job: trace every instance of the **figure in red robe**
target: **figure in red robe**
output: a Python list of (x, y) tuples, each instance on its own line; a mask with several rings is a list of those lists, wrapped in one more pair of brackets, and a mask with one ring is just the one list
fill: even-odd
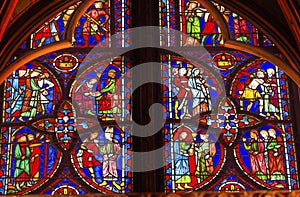
[(92, 181), (98, 184), (102, 182), (102, 177), (100, 173), (101, 168), (100, 167), (101, 163), (97, 160), (95, 156), (99, 153), (99, 149), (97, 145), (98, 142), (97, 138), (99, 134), (98, 131), (94, 131), (96, 132), (91, 132), (88, 138), (84, 139), (80, 147), (80, 149), (78, 155), (77, 155), (80, 167), (83, 168), (87, 168), (89, 171), (91, 175), (92, 179)]
[[(205, 19), (205, 25), (203, 31), (201, 32), (202, 40), (202, 46), (206, 45), (205, 44), (205, 42), (208, 36), (212, 36), (212, 46), (216, 46), (217, 30), (218, 27), (215, 20), (211, 14), (209, 13), (206, 13), (205, 16), (204, 21)], [(208, 16), (206, 15), (208, 14)]]
[(250, 36), (250, 31), (248, 25), (247, 26), (247, 21), (236, 14), (234, 13), (232, 14), (233, 18), (234, 36), (234, 38), (238, 41), (247, 43), (250, 41), (249, 34)]
[(276, 131), (272, 128), (271, 127), (268, 131), (269, 135), (268, 145), (267, 147), (268, 151), (269, 171), (271, 180), (275, 182), (273, 184), (277, 187), (281, 188), (285, 187), (281, 184), (278, 184), (277, 181), (282, 181), (286, 179), (285, 175), (284, 160), (283, 156), (284, 150), (284, 144), (282, 136), (276, 135)]
[(74, 97), (79, 109), (80, 113), (86, 113), (92, 115), (96, 114), (95, 113), (95, 109), (94, 105), (95, 105), (94, 97), (95, 97), (94, 86), (97, 82), (97, 80), (96, 78), (92, 78), (78, 86), (75, 92), (75, 93)]
[(257, 176), (260, 179), (264, 181), (268, 180), (267, 179), (267, 172), (266, 165), (264, 157), (264, 153), (265, 151), (264, 147), (264, 143), (262, 139), (258, 138), (258, 131), (254, 129), (250, 131), (250, 137), (251, 139), (249, 143), (246, 143), (246, 138), (244, 138), (242, 139), (244, 147), (249, 153), (250, 162), (251, 166), (251, 170), (252, 174)]
[(180, 110), (183, 109), (183, 111), (180, 116), (181, 120), (183, 117), (187, 117), (187, 118), (191, 117), (191, 114), (189, 114), (188, 107), (188, 101), (192, 96), (192, 94), (188, 85), (188, 78), (187, 74), (188, 74), (187, 68), (180, 68), (178, 74), (177, 73), (174, 77), (174, 85), (178, 87), (178, 92), (177, 97), (180, 102), (178, 107), (179, 108), (175, 109), (175, 112)]
[(100, 89), (99, 93), (100, 95), (96, 97), (96, 99), (98, 102), (98, 112), (101, 117), (101, 118), (105, 119), (106, 117), (113, 118), (113, 113), (117, 113), (118, 106), (114, 106), (119, 102), (114, 101), (115, 97), (114, 94), (116, 91), (116, 70), (112, 69), (110, 69), (107, 74), (108, 77), (103, 88)]
[(40, 166), (40, 156), (42, 152), (39, 146), (42, 144), (40, 142), (39, 144), (39, 139), (36, 138), (35, 135), (31, 134), (28, 134), (28, 140), (30, 144), (29, 146), (31, 151), (30, 168), (30, 172), (31, 178), (33, 183), (37, 182), (40, 178), (40, 172), (39, 174)]
[[(84, 14), (84, 18), (85, 16), (87, 19), (84, 23), (82, 29), (82, 33), (85, 44), (83, 47), (88, 47), (89, 45), (89, 36), (93, 36), (96, 40), (99, 45), (101, 41), (101, 37), (99, 37), (105, 33), (103, 32), (109, 31), (104, 27), (107, 22), (108, 22), (109, 18), (109, 16), (103, 8), (104, 7), (104, 3), (102, 2), (97, 2), (93, 5), (95, 5), (95, 8), (92, 9), (88, 12)], [(104, 17), (104, 21), (100, 22), (100, 21), (102, 17)]]

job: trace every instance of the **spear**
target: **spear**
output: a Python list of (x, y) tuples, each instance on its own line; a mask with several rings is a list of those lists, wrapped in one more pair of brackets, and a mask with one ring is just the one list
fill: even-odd
[(102, 28), (103, 30), (107, 32), (108, 30), (104, 27), (102, 27), (102, 24), (104, 23), (101, 23), (96, 20), (88, 14), (86, 13), (83, 14), (88, 17), (91, 21)]

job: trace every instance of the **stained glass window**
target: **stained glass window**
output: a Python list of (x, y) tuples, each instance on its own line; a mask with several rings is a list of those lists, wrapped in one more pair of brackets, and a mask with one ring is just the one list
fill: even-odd
[[(288, 190), (299, 189), (299, 178), (294, 135), (296, 129), (291, 88), (294, 84), (283, 70), (284, 58), (271, 39), (253, 24), (230, 9), (211, 0), (162, 0), (158, 2), (122, 0), (95, 0), (91, 1), (80, 1), (48, 16), (40, 27), (33, 29), (28, 38), (22, 39), (22, 43), (11, 57), (7, 66), (18, 64), (18, 60), (29, 60), (11, 73), (0, 86), (1, 99), (0, 132), (0, 194), (53, 194), (125, 193), (141, 191), (140, 186), (156, 192), (179, 193), (201, 190), (214, 191), (273, 190)], [(133, 116), (142, 122), (148, 119), (143, 113), (148, 110), (148, 104), (154, 100), (162, 101), (165, 122), (161, 131), (147, 138), (136, 136), (138, 126), (133, 124)], [(149, 47), (131, 50), (135, 42), (130, 36), (130, 28), (142, 25), (159, 24), (160, 35), (149, 34), (151, 39), (159, 36), (160, 48)], [(142, 62), (147, 61), (160, 62), (158, 69), (148, 70), (150, 78), (161, 77), (161, 87), (149, 84), (132, 91), (136, 84), (130, 70)], [(145, 150), (150, 151), (162, 145), (163, 154), (154, 157), (162, 162), (161, 168), (148, 172), (135, 171), (139, 164), (135, 154)], [(154, 13), (148, 16), (138, 9), (144, 2)], [(116, 48), (125, 53), (107, 58)], [(151, 86), (153, 88), (149, 94), (144, 90)], [(177, 35), (173, 29), (182, 33)]]
[[(167, 146), (166, 187), (166, 192), (176, 192), (200, 188), (219, 178), (225, 169), (220, 169), (224, 165), (239, 166), (232, 169), (239, 172), (238, 176), (243, 178), (245, 174), (252, 180), (253, 185), (257, 184), (274, 189), (297, 189), (297, 177), (291, 124), (290, 123), (291, 118), (289, 110), (286, 76), (279, 68), (268, 62), (259, 59), (253, 60), (253, 56), (240, 52), (232, 53), (219, 53), (213, 57), (210, 66), (217, 69), (223, 76), (223, 80), (227, 79), (225, 89), (227, 98), (218, 98), (222, 89), (216, 80), (219, 76), (214, 76), (213, 71), (208, 68), (195, 67), (192, 63), (179, 57), (163, 56), (163, 74), (166, 80), (164, 85), (168, 86), (163, 96), (166, 109), (166, 115), (169, 119), (170, 123), (165, 126), (166, 142)], [(246, 183), (239, 180), (239, 188), (246, 188)], [(252, 59), (252, 63), (242, 64), (241, 55), (245, 61)], [(227, 63), (230, 68), (225, 68), (223, 63)], [(222, 63), (222, 56), (228, 56)], [(224, 69), (229, 70), (224, 75)], [(228, 158), (235, 158), (234, 161)], [(245, 81), (235, 81), (244, 79)]]
[[(184, 192), (204, 189), (214, 191), (235, 191), (263, 189), (282, 189), (289, 190), (298, 188), (298, 177), (293, 132), (293, 117), (290, 107), (289, 84), (287, 75), (279, 68), (271, 62), (250, 53), (223, 47), (225, 43), (223, 31), (229, 31), (231, 40), (255, 46), (270, 46), (277, 52), (275, 45), (252, 24), (225, 7), (212, 1), (181, 0), (177, 1), (169, 0), (160, 0), (160, 24), (163, 30), (161, 37), (161, 46), (167, 46), (171, 52), (173, 46), (189, 47), (181, 55), (165, 54), (161, 56), (163, 82), (164, 86), (163, 99), (167, 121), (164, 128), (166, 153), (165, 182), (165, 192)], [(180, 38), (168, 29), (174, 29), (183, 32)], [(274, 52), (274, 56), (283, 57)], [(225, 24), (228, 29), (223, 29)]]
[[(228, 29), (230, 32), (232, 39), (241, 42), (257, 46), (274, 46), (270, 40), (252, 24), (227, 8), (219, 4), (212, 1), (209, 7), (207, 7), (208, 2), (193, 0), (181, 0), (177, 1), (173, 0), (160, 0), (160, 25), (169, 29), (174, 29), (179, 30), (186, 34), (186, 36), (182, 37), (180, 43), (181, 46), (195, 46), (199, 45), (206, 46), (216, 46), (225, 44), (221, 29), (217, 20), (214, 11), (218, 12), (218, 13), (228, 25)], [(163, 32), (161, 38), (162, 46), (175, 46), (175, 38), (168, 32)]]
[[(84, 6), (88, 7), (77, 22), (72, 42), (74, 47), (45, 54), (25, 64), (11, 74), (0, 87), (3, 94), (2, 103), (0, 142), (1, 155), (0, 170), (0, 194), (26, 194), (30, 193), (51, 194), (84, 194), (92, 192), (113, 193), (126, 193), (132, 191), (131, 158), (131, 144), (130, 125), (118, 126), (115, 122), (129, 120), (130, 101), (129, 97), (130, 87), (130, 76), (123, 78), (131, 67), (131, 61), (129, 57), (119, 56), (103, 60), (104, 53), (96, 50), (90, 51), (94, 47), (110, 47), (109, 35), (128, 29), (130, 22), (130, 1), (109, 1), (99, 0), (88, 4), (79, 2), (55, 15), (35, 31), (31, 35), (22, 45), (11, 59), (11, 63), (30, 49), (34, 50), (41, 47), (46, 47), (52, 43), (63, 41), (67, 30), (71, 24), (71, 18)], [(118, 47), (125, 47), (129, 42), (125, 34), (117, 41)]]

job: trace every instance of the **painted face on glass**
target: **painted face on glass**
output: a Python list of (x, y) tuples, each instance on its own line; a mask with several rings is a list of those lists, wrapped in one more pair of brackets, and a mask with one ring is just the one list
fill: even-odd
[(90, 140), (93, 140), (97, 138), (98, 136), (98, 132), (92, 132), (90, 135)]
[(268, 132), (270, 136), (275, 138), (276, 136), (276, 131), (273, 129), (269, 129)]
[(257, 77), (260, 78), (264, 78), (264, 73), (262, 71), (258, 71), (257, 73)]
[(116, 71), (112, 70), (111, 69), (108, 73), (108, 77), (113, 78), (117, 77), (116, 76)]
[(181, 132), (179, 136), (179, 140), (185, 140), (187, 136), (187, 132)]
[(256, 134), (257, 131), (256, 130), (252, 130), (250, 133), (250, 136), (252, 139), (256, 139), (257, 137), (257, 132)]
[(88, 83), (92, 85), (97, 83), (97, 79), (96, 78), (92, 78), (88, 81), (90, 82)]
[(188, 71), (184, 68), (180, 68), (179, 71), (180, 76), (184, 76), (187, 72)]
[(263, 138), (266, 139), (268, 138), (268, 132), (265, 130), (261, 130), (260, 133)]
[(275, 70), (273, 68), (269, 68), (268, 70), (267, 68), (267, 73), (268, 77), (272, 77), (275, 73)]
[(19, 72), (19, 77), (21, 77), (25, 75), (27, 71), (28, 70), (19, 70), (18, 74)]
[(29, 134), (27, 135), (28, 141), (31, 141), (35, 139), (35, 136), (33, 134)]

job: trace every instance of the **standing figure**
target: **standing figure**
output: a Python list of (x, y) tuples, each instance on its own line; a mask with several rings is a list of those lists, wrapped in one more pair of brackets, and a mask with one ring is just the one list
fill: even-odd
[(84, 139), (80, 147), (80, 149), (77, 155), (79, 162), (80, 167), (83, 168), (87, 168), (89, 171), (91, 175), (92, 181), (98, 184), (102, 182), (101, 171), (101, 166), (100, 168), (101, 163), (96, 159), (97, 154), (99, 153), (99, 149), (98, 144), (99, 144), (99, 140), (97, 139), (99, 134), (98, 131), (95, 131), (90, 133), (88, 138)]
[(246, 138), (242, 138), (243, 143), (244, 147), (249, 153), (250, 162), (251, 166), (251, 170), (252, 174), (256, 176), (260, 179), (264, 181), (268, 180), (267, 179), (267, 174), (266, 165), (264, 157), (264, 152), (265, 152), (264, 148), (264, 144), (262, 140), (258, 137), (258, 131), (254, 129), (250, 131), (250, 142), (246, 143), (247, 139)]
[(90, 79), (85, 82), (84, 82), (77, 87), (75, 91), (75, 95), (74, 97), (78, 106), (80, 113), (86, 113), (91, 115), (95, 115), (96, 114), (95, 109), (95, 97), (96, 92), (94, 91), (94, 87), (98, 80), (96, 79), (98, 78), (90, 78)]
[(216, 22), (212, 15), (206, 10), (206, 12), (204, 14), (204, 19), (205, 23), (202, 33), (201, 31), (202, 40), (201, 45), (204, 46), (205, 44), (205, 42), (208, 36), (212, 36), (212, 46), (214, 46), (216, 45), (217, 33), (218, 27)]
[(234, 13), (232, 14), (233, 18), (234, 36), (235, 40), (242, 42), (248, 43), (250, 41), (249, 34), (250, 36), (250, 31), (246, 20)]
[[(40, 157), (42, 152), (39, 146), (42, 144), (37, 142), (40, 140), (33, 134), (28, 134), (27, 136), (31, 153), (30, 164), (30, 170), (31, 180), (33, 184), (37, 182), (39, 180), (40, 176), (39, 169), (40, 171)], [(38, 137), (38, 134), (37, 135)]]
[(45, 115), (45, 105), (49, 103), (50, 102), (47, 97), (49, 93), (49, 89), (54, 87), (53, 83), (47, 79), (49, 77), (49, 73), (43, 73), (43, 71), (39, 68), (33, 68), (35, 69), (31, 70), (30, 77), (26, 78), (25, 86), (26, 86), (24, 98), (22, 105), (21, 112), (21, 117), (19, 118), (22, 122), (24, 117), (28, 117), (29, 121), (30, 120), (40, 113)]
[[(46, 40), (46, 39), (50, 39), (53, 37), (55, 41), (60, 41), (59, 35), (58, 34), (59, 30), (59, 26), (57, 21), (61, 16), (61, 14), (59, 14), (49, 22), (46, 22), (43, 27), (36, 32), (34, 36), (34, 41), (35, 41), (33, 45), (34, 48), (39, 47), (41, 47)], [(36, 47), (36, 43), (39, 39), (39, 43)]]
[(98, 101), (98, 113), (101, 117), (101, 118), (105, 119), (106, 117), (113, 118), (113, 113), (116, 113), (118, 106), (113, 105), (117, 102), (113, 101), (114, 97), (115, 99), (114, 94), (116, 90), (116, 72), (114, 69), (110, 69), (107, 74), (108, 78), (104, 87), (100, 89), (100, 90), (97, 94), (96, 100)]
[(213, 89), (216, 89), (205, 82), (207, 81), (202, 77), (203, 70), (202, 73), (198, 68), (194, 68), (190, 77), (189, 76), (188, 84), (191, 89), (193, 97), (193, 106), (192, 104), (193, 110), (193, 116), (198, 115), (201, 113), (208, 112), (211, 108), (211, 103), (210, 94), (208, 88), (209, 87)]
[(276, 185), (276, 187), (283, 188), (282, 184), (278, 184), (277, 181), (282, 181), (286, 179), (285, 174), (284, 160), (283, 156), (284, 150), (284, 143), (282, 137), (278, 135), (276, 135), (276, 130), (272, 128), (271, 127), (268, 131), (270, 139), (269, 139), (267, 148), (268, 150), (269, 165), (270, 171), (270, 177), (272, 181), (274, 181), (273, 185)]
[(174, 150), (175, 156), (174, 160), (175, 164), (175, 182), (177, 185), (176, 189), (183, 190), (188, 189), (193, 188), (187, 184), (190, 184), (192, 180), (191, 180), (189, 163), (188, 158), (188, 152), (191, 147), (191, 142), (192, 138), (188, 135), (187, 131), (183, 130), (177, 130), (177, 133), (175, 133), (174, 138)]
[[(227, 23), (229, 23), (229, 18), (231, 11), (217, 3), (213, 2), (213, 3), (217, 8), (222, 15), (226, 22)], [(224, 40), (223, 36), (221, 32), (221, 29), (218, 25), (218, 37), (217, 39), (222, 46), (224, 44)]]
[(121, 152), (121, 148), (119, 143), (118, 140), (114, 139), (114, 128), (112, 127), (107, 127), (104, 133), (106, 141), (104, 145), (100, 145), (99, 150), (100, 153), (103, 157), (103, 168), (102, 166), (103, 179), (104, 181), (99, 185), (103, 186), (107, 184), (106, 180), (107, 181), (113, 181), (113, 184), (116, 188), (121, 189), (120, 185), (119, 185), (115, 182), (118, 180), (117, 163), (117, 159), (119, 155)]
[(187, 74), (187, 68), (180, 68), (178, 74), (174, 76), (174, 86), (175, 84), (177, 88), (178, 86), (178, 92), (177, 97), (180, 102), (180, 104), (175, 111), (177, 111), (177, 112), (182, 109), (183, 110), (181, 113), (180, 117), (181, 119), (185, 117), (188, 118), (192, 117), (191, 116), (188, 109), (188, 101), (191, 97), (192, 95), (190, 89), (188, 85), (188, 77), (186, 76)]
[(262, 139), (264, 146), (264, 158), (266, 166), (267, 174), (267, 178), (270, 179), (270, 174), (269, 159), (269, 154), (268, 154), (269, 152), (267, 146), (268, 148), (269, 141), (270, 137), (269, 139), (269, 135), (268, 131), (264, 130), (261, 130), (260, 133), (261, 137), (262, 135)]
[(198, 16), (197, 15), (196, 11), (199, 6), (199, 3), (195, 0), (191, 0), (186, 3), (186, 8), (187, 10), (185, 12), (186, 26), (187, 24), (186, 30), (186, 34), (191, 37), (195, 39), (201, 40), (200, 39), (200, 20)]
[(277, 119), (281, 119), (280, 118), (277, 114), (279, 111), (279, 97), (277, 83), (276, 78), (274, 78), (275, 72), (276, 71), (272, 68), (268, 68), (266, 71), (267, 73), (267, 77), (264, 81), (263, 85), (261, 86), (263, 90), (264, 94), (264, 112), (268, 113), (267, 114), (267, 118), (273, 119), (276, 117)]
[[(176, 99), (177, 96), (179, 92), (179, 87), (175, 86), (177, 85), (172, 85), (172, 98), (174, 98), (174, 107), (175, 119), (179, 119), (178, 113), (178, 109), (179, 103), (178, 99)], [(179, 73), (179, 69), (178, 67), (174, 67), (173, 69), (172, 67), (172, 75), (171, 73), (172, 80), (172, 84), (174, 84), (175, 79)]]
[(91, 36), (95, 38), (98, 44), (102, 43), (101, 42), (101, 37), (99, 37), (105, 33), (103, 32), (109, 31), (105, 28), (105, 24), (109, 21), (109, 16), (104, 9), (104, 5), (105, 1), (96, 1), (98, 2), (94, 3), (95, 7), (88, 12), (84, 13), (84, 17), (88, 18), (87, 19), (84, 23), (82, 28), (82, 32), (85, 43), (84, 47), (88, 47), (89, 45), (89, 37)]
[(47, 97), (49, 94), (49, 89), (54, 87), (54, 83), (52, 83), (49, 79), (48, 81), (49, 76), (50, 76), (48, 72), (43, 72), (45, 73), (41, 73), (39, 78), (37, 82), (39, 87), (40, 87), (38, 99), (40, 100), (41, 109), (42, 115), (44, 115), (46, 111), (45, 105), (49, 104), (50, 102), (50, 101)]
[(22, 122), (23, 120), (23, 118), (26, 117), (30, 120), (34, 117), (35, 117), (37, 113), (42, 111), (39, 96), (40, 98), (40, 92), (38, 92), (42, 89), (38, 84), (38, 76), (41, 74), (42, 70), (41, 72), (40, 68), (33, 68), (35, 69), (31, 70), (30, 75), (27, 79), (26, 77), (25, 87), (26, 86), (24, 98), (21, 111), (21, 117), (19, 118)]
[(259, 70), (258, 70), (255, 77), (255, 73), (252, 77), (251, 75), (251, 80), (250, 82), (244, 90), (242, 94), (241, 99), (245, 99), (248, 100), (249, 103), (247, 107), (247, 111), (250, 111), (254, 102), (258, 100), (259, 102), (259, 109), (260, 115), (264, 116), (266, 115), (262, 114), (263, 106), (263, 102), (262, 97), (259, 91), (258, 92), (258, 87), (264, 83), (264, 75), (263, 71)]
[(201, 182), (207, 178), (208, 176), (212, 174), (214, 169), (213, 160), (213, 156), (215, 156), (216, 152), (216, 148), (215, 143), (210, 141), (209, 138), (209, 134), (207, 133), (201, 133), (200, 136), (200, 140), (201, 138), (202, 142), (200, 142), (198, 148), (196, 145), (195, 150), (197, 153), (197, 166), (196, 170), (195, 175), (199, 177)]
[(25, 92), (25, 83), (27, 75), (27, 70), (26, 66), (21, 66), (17, 73), (15, 73), (12, 79), (12, 92), (11, 115), (11, 120), (9, 121), (13, 122), (14, 121), (16, 117), (20, 117), (20, 115), (22, 107), (23, 100)]
[(16, 136), (17, 143), (15, 147), (14, 153), (15, 161), (14, 180), (16, 189), (20, 191), (22, 190), (20, 187), (25, 186), (29, 187), (33, 185), (30, 184), (30, 161), (31, 153), (27, 139), (27, 137), (25, 134), (21, 134)]

